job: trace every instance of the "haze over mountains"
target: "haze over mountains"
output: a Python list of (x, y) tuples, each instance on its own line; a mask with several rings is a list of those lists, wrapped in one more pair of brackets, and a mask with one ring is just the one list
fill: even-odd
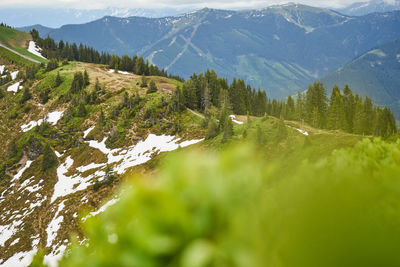
[(194, 72), (201, 72), (208, 68), (214, 68), (219, 75), (232, 79), (235, 75), (243, 78), (252, 85), (266, 90), (269, 96), (280, 98), (294, 93), (299, 89), (303, 89), (311, 82), (340, 67), (374, 47), (400, 38), (400, 12), (376, 13), (358, 17), (346, 16), (330, 10), (295, 4), (287, 4), (258, 10), (234, 11), (207, 9), (166, 18), (154, 18), (132, 17), (126, 18), (106, 17), (89, 23), (76, 25), (67, 25), (45, 32), (55, 39), (87, 44), (99, 50), (120, 55), (137, 53), (147, 58), (153, 63), (169, 72), (188, 78)]
[(365, 15), (370, 13), (379, 12), (387, 12), (391, 11), (398, 10), (400, 9), (400, 1), (398, 0), (369, 0), (371, 1), (366, 1), (354, 3), (344, 8), (338, 9), (336, 10), (342, 13), (347, 15), (358, 16)]

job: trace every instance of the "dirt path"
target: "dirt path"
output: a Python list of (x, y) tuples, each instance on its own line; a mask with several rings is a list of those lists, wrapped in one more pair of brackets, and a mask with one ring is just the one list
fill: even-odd
[(39, 64), (42, 63), (38, 61), (31, 58), (16, 51), (8, 47), (1, 43), (0, 42), (0, 47), (2, 47), (14, 53), (15, 54), (28, 60), (35, 63)]
[(203, 120), (205, 118), (204, 115), (201, 114), (194, 111), (190, 109), (188, 109), (190, 112), (197, 116), (202, 118)]

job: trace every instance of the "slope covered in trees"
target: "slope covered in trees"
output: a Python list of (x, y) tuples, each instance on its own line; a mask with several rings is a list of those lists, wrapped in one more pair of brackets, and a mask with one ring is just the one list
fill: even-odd
[(265, 91), (256, 90), (240, 79), (234, 79), (230, 85), (226, 79), (218, 77), (212, 69), (204, 74), (193, 74), (189, 80), (183, 84), (182, 88), (178, 88), (176, 94), (176, 101), (191, 109), (203, 112), (208, 116), (212, 115), (211, 109), (215, 108), (219, 111), (214, 115), (221, 120), (221, 116), (231, 114), (260, 116), (269, 115), (287, 120), (295, 120), (305, 122), (317, 128), (336, 130), (341, 130), (351, 133), (364, 135), (387, 136), (397, 133), (396, 121), (393, 114), (389, 108), (374, 105), (369, 97), (362, 98), (358, 94), (354, 94), (347, 84), (342, 91), (335, 85), (332, 90), (329, 98), (322, 82), (316, 82), (308, 87), (305, 93), (298, 92), (296, 97), (288, 96), (286, 102), (268, 98)]

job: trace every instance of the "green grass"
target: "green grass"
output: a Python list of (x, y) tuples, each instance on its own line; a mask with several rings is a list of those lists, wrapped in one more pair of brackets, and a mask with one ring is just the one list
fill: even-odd
[(0, 59), (1, 59), (7, 64), (13, 64), (17, 65), (21, 67), (27, 66), (31, 66), (35, 64), (36, 64), (26, 59), (21, 57), (2, 47), (0, 47)]

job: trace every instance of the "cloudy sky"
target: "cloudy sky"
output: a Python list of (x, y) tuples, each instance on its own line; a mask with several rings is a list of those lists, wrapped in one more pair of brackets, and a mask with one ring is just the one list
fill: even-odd
[[(64, 8), (89, 9), (101, 9), (109, 7), (128, 8), (163, 8), (167, 7), (172, 8), (203, 8), (203, 7), (232, 9), (264, 7), (276, 4), (281, 4), (291, 1), (271, 0), (237, 0), (218, 0), (214, 1), (210, 0), (110, 0), (31, 0), (0, 0), (0, 7), (21, 7), (25, 8), (30, 7), (41, 7)], [(348, 5), (354, 2), (360, 2), (364, 0), (299, 0), (295, 2), (322, 7), (340, 7)]]

